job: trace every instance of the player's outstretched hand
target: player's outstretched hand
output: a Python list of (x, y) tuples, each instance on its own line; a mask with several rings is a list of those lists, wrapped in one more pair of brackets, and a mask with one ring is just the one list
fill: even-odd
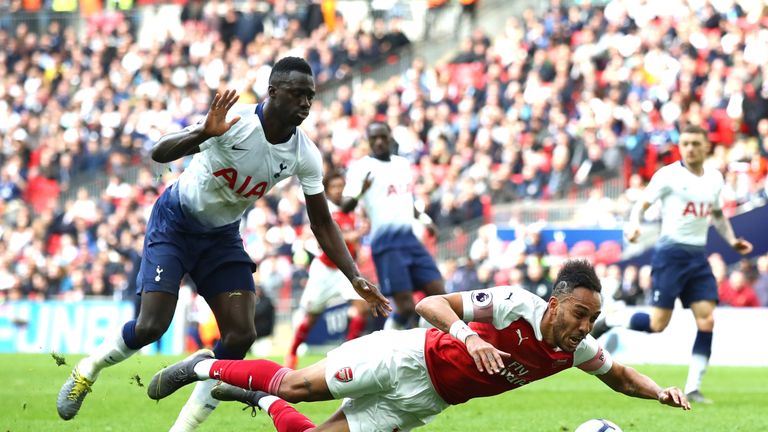
[(640, 234), (640, 228), (637, 226), (630, 226), (627, 230), (625, 234), (627, 239), (630, 243), (634, 243), (639, 238)]
[(753, 245), (748, 241), (742, 238), (737, 238), (731, 245), (733, 249), (737, 252), (742, 255), (746, 255), (750, 253), (753, 249)]
[(361, 276), (358, 276), (353, 279), (351, 283), (356, 292), (371, 306), (371, 310), (374, 316), (388, 316), (392, 309), (388, 299), (382, 295), (377, 287)]
[(227, 122), (226, 119), (227, 112), (229, 111), (239, 98), (235, 90), (227, 90), (222, 94), (217, 92), (211, 104), (204, 126), (204, 133), (208, 136), (219, 136), (225, 133), (236, 123), (240, 120), (239, 116), (234, 117), (231, 121)]
[(676, 387), (669, 387), (662, 390), (658, 395), (658, 399), (660, 403), (674, 407), (680, 407), (684, 410), (690, 410), (691, 406), (685, 395), (683, 391)]
[(478, 369), (481, 373), (486, 371), (490, 374), (498, 373), (505, 368), (503, 359), (512, 357), (510, 354), (499, 350), (478, 336), (473, 334), (465, 339), (465, 344), (469, 353), (473, 358)]

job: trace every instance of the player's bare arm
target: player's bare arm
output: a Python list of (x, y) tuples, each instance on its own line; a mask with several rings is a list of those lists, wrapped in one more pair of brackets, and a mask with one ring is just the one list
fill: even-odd
[(364, 178), (360, 193), (355, 197), (344, 197), (343, 201), (341, 205), (341, 210), (345, 213), (349, 213), (355, 209), (359, 201), (362, 197), (370, 188), (373, 182), (373, 178), (371, 176), (371, 172), (368, 172)]
[(350, 282), (357, 293), (371, 305), (371, 310), (375, 316), (387, 316), (391, 310), (389, 302), (380, 292), (378, 288), (361, 276), (345, 244), (340, 230), (330, 214), (325, 194), (323, 192), (313, 195), (305, 195), (308, 215), (310, 222), (310, 226), (320, 245), (323, 250)]
[(639, 237), (642, 217), (651, 204), (646, 201), (641, 199), (635, 203), (631, 211), (629, 221), (629, 226), (628, 226), (625, 234), (629, 242), (635, 242)]
[(181, 131), (164, 135), (153, 147), (151, 156), (154, 161), (161, 163), (171, 162), (185, 156), (199, 152), (199, 146), (209, 138), (222, 135), (228, 131), (232, 126), (240, 120), (239, 115), (228, 122), (226, 118), (227, 113), (240, 97), (234, 90), (227, 90), (222, 94), (216, 93), (204, 123), (194, 125)]
[(478, 336), (463, 320), (463, 300), (461, 294), (453, 293), (452, 294), (429, 296), (420, 301), (416, 306), (416, 312), (431, 324), (443, 332), (448, 333), (465, 344), (477, 367), (480, 372), (486, 371), (491, 374), (500, 372), (504, 367), (503, 358), (507, 358), (511, 355), (499, 350)]
[(724, 216), (722, 210), (712, 210), (712, 222), (717, 231), (728, 244), (737, 252), (743, 255), (749, 254), (753, 250), (753, 245), (748, 241), (742, 238), (738, 238), (736, 237), (729, 219)]
[(683, 391), (676, 387), (661, 388), (658, 384), (649, 377), (640, 373), (634, 369), (614, 362), (610, 370), (606, 373), (602, 375), (597, 375), (603, 382), (611, 388), (616, 391), (632, 397), (658, 400), (660, 403), (674, 407), (679, 407), (685, 410), (691, 410), (690, 404)]

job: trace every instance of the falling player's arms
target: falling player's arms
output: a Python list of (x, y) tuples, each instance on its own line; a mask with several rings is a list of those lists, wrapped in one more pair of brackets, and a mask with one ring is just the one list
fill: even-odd
[(222, 135), (228, 131), (241, 117), (237, 116), (226, 122), (226, 114), (239, 98), (234, 90), (228, 90), (221, 94), (217, 93), (212, 101), (210, 109), (204, 121), (180, 131), (164, 135), (153, 147), (151, 156), (154, 161), (161, 163), (171, 162), (185, 156), (199, 152), (201, 144), (210, 138)]
[(420, 301), (416, 306), (416, 312), (431, 324), (442, 331), (451, 335), (465, 344), (468, 352), (472, 357), (477, 367), (480, 372), (486, 371), (490, 374), (504, 370), (503, 358), (507, 358), (511, 355), (499, 350), (481, 338), (463, 322), (463, 299), (461, 294), (457, 293), (429, 296)]
[(682, 391), (675, 387), (671, 387), (662, 389), (658, 384), (649, 377), (640, 373), (634, 369), (614, 362), (609, 371), (597, 377), (614, 390), (629, 396), (640, 398), (657, 400), (663, 404), (675, 407), (680, 407), (686, 410), (690, 410), (690, 404)]

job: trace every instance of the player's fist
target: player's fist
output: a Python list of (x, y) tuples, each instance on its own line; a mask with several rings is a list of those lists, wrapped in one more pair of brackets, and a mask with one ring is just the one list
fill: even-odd
[(634, 243), (639, 238), (640, 234), (640, 227), (635, 225), (630, 225), (627, 229), (625, 233), (626, 237), (629, 242)]
[(737, 238), (730, 246), (737, 252), (742, 255), (746, 255), (750, 253), (753, 249), (753, 245), (748, 241), (741, 238)]
[(235, 90), (227, 90), (222, 94), (217, 92), (212, 102), (206, 118), (203, 131), (209, 137), (224, 135), (235, 123), (240, 120), (239, 116), (234, 117), (231, 121), (227, 122), (226, 119), (227, 112), (229, 111), (239, 98)]
[(374, 316), (388, 316), (392, 309), (389, 303), (389, 300), (382, 295), (377, 287), (361, 276), (356, 276), (351, 282), (354, 289), (371, 307), (372, 312)]
[(685, 395), (679, 388), (675, 387), (670, 387), (661, 390), (658, 395), (658, 399), (660, 403), (674, 407), (679, 407), (685, 410), (690, 410), (691, 408), (690, 404)]

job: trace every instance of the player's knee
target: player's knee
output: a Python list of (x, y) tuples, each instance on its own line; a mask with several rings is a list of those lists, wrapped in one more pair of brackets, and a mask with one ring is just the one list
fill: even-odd
[(136, 338), (145, 345), (153, 342), (159, 340), (168, 328), (169, 324), (158, 320), (151, 320), (146, 322), (140, 321), (137, 322), (135, 329)]
[(713, 331), (714, 327), (714, 317), (711, 313), (709, 316), (701, 317), (697, 317), (696, 320), (697, 329), (700, 331), (705, 331), (709, 332)]
[(227, 348), (235, 350), (245, 350), (249, 349), (256, 339), (256, 333), (255, 329), (243, 329), (243, 330), (231, 332), (222, 335), (221, 342)]

